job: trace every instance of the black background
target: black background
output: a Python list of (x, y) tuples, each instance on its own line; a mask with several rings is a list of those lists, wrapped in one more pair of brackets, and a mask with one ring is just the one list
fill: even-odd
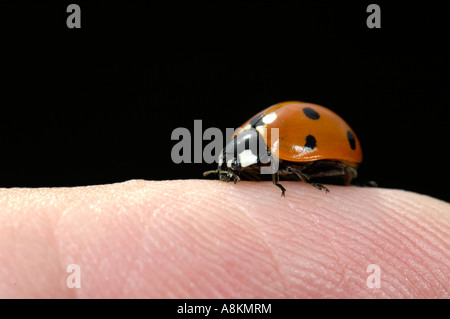
[[(448, 110), (450, 97), (449, 56), (445, 49), (449, 36), (445, 7), (431, 2), (343, 1), (299, 1), (295, 4), (251, 2), (223, 2), (213, 5), (207, 2), (171, 3), (155, 6), (144, 2), (73, 1), (81, 6), (81, 29), (67, 29), (66, 22), (68, 1), (0, 3), (1, 69), (0, 134), (1, 138), (0, 187), (74, 186), (118, 182), (136, 178), (152, 180), (202, 178), (202, 171), (216, 168), (213, 164), (173, 164), (170, 151), (177, 141), (171, 141), (171, 132), (178, 127), (185, 127), (193, 132), (194, 119), (201, 119), (204, 127), (235, 128), (262, 109), (281, 101), (298, 100), (324, 105), (341, 115), (357, 133), (363, 147), (364, 161), (359, 172), (362, 179), (374, 179), (382, 187), (407, 189), (450, 201), (450, 196), (446, 184), (450, 176)], [(381, 6), (381, 29), (368, 29), (366, 7), (372, 2)]]

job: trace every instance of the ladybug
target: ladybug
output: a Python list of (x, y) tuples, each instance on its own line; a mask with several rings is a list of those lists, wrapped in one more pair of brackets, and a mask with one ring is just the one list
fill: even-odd
[[(219, 180), (236, 183), (242, 178), (253, 180), (263, 180), (269, 178), (281, 191), (281, 195), (285, 196), (286, 189), (279, 183), (280, 178), (287, 180), (298, 180), (309, 184), (320, 190), (329, 191), (326, 187), (317, 182), (339, 182), (347, 186), (357, 175), (357, 167), (362, 161), (362, 153), (360, 143), (354, 132), (342, 118), (332, 111), (320, 105), (296, 101), (289, 101), (276, 104), (260, 112), (242, 125), (235, 131), (232, 141), (226, 145), (219, 157), (217, 170), (205, 172), (204, 176), (214, 173), (219, 174)], [(274, 170), (270, 171), (270, 166), (275, 166)]]

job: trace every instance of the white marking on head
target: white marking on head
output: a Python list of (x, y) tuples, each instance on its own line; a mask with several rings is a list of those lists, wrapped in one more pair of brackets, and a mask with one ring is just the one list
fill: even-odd
[(239, 162), (241, 166), (242, 167), (246, 167), (257, 163), (257, 156), (254, 154), (253, 154), (251, 150), (244, 150), (238, 155), (239, 157)]
[(227, 162), (227, 166), (228, 168), (232, 168), (232, 165), (233, 159), (229, 159)]
[(262, 118), (262, 122), (265, 124), (269, 124), (273, 122), (277, 117), (277, 116), (275, 112), (271, 112), (273, 113), (270, 113)]

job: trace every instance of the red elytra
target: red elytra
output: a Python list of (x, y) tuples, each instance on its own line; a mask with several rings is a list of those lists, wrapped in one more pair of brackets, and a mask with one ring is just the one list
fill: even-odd
[[(295, 162), (305, 162), (321, 160), (337, 160), (347, 165), (355, 167), (362, 162), (362, 152), (359, 140), (354, 132), (346, 122), (338, 115), (334, 112), (322, 106), (315, 104), (296, 101), (289, 101), (276, 104), (264, 110), (253, 117), (242, 125), (236, 131), (233, 138), (240, 133), (252, 128), (251, 120), (259, 118), (259, 122), (253, 125), (263, 138), (272, 153), (277, 154), (278, 158), (283, 160)], [(313, 148), (305, 147), (307, 136), (312, 136), (315, 140), (317, 144)], [(278, 128), (279, 139), (271, 139), (272, 128)], [(268, 118), (267, 124), (263, 122), (265, 118)]]

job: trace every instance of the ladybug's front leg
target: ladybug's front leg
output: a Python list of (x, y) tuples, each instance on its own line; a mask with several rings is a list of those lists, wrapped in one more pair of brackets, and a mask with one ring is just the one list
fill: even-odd
[(286, 189), (280, 184), (279, 183), (279, 178), (278, 173), (274, 173), (276, 174), (272, 174), (272, 180), (274, 185), (278, 187), (281, 191), (281, 196), (284, 197), (285, 197), (285, 195)]

